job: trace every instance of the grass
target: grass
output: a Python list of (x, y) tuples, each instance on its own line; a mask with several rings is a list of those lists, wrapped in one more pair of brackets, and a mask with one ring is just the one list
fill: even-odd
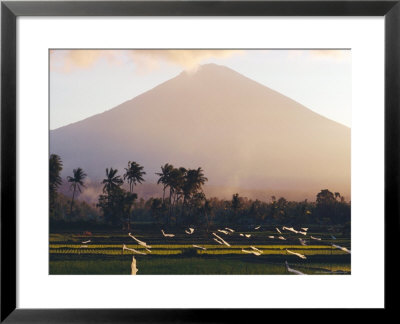
[[(132, 248), (150, 255), (175, 255), (184, 253), (188, 250), (194, 250), (190, 253), (201, 255), (216, 255), (239, 254), (243, 254), (242, 249), (249, 249), (250, 245), (234, 245), (230, 247), (219, 245), (201, 245), (208, 250), (195, 249), (192, 245), (183, 244), (165, 245), (152, 245), (151, 252), (146, 251), (144, 247), (134, 244), (128, 244), (127, 247)], [(123, 251), (122, 245), (108, 244), (95, 244), (82, 248), (81, 245), (71, 244), (50, 244), (50, 254), (90, 254), (113, 255), (131, 255), (136, 253), (127, 250)], [(309, 246), (293, 245), (256, 245), (257, 248), (263, 252), (263, 255), (287, 255), (286, 249), (306, 255), (346, 255), (346, 252), (331, 247), (327, 245), (313, 245)]]
[[(268, 239), (266, 235), (274, 235), (273, 231), (246, 232), (253, 235), (250, 239), (241, 237), (236, 233), (227, 236), (218, 234), (230, 243), (231, 247), (215, 244), (210, 233), (197, 232), (190, 236), (183, 233), (177, 233), (175, 238), (165, 238), (159, 233), (153, 231), (139, 235), (134, 232), (134, 236), (152, 246), (151, 253), (146, 251), (144, 247), (137, 244), (125, 233), (94, 233), (89, 236), (76, 233), (55, 233), (50, 235), (49, 251), (50, 255), (50, 274), (130, 274), (130, 266), (133, 254), (137, 261), (138, 275), (149, 274), (286, 274), (285, 261), (289, 262), (290, 266), (307, 274), (329, 274), (342, 272), (350, 273), (350, 255), (343, 251), (331, 247), (332, 241), (336, 244), (350, 248), (350, 238), (337, 236), (337, 240), (333, 241), (326, 233), (310, 233), (310, 235), (322, 237), (322, 241), (307, 240), (309, 245), (303, 246), (299, 244), (298, 237), (285, 232), (286, 242)], [(242, 249), (250, 250), (250, 246), (254, 246), (263, 252), (260, 256), (242, 253)], [(140, 256), (131, 251), (122, 251), (122, 244), (148, 254)], [(287, 253), (286, 249), (306, 255), (307, 259), (303, 260), (296, 256)], [(191, 244), (196, 244), (206, 248), (206, 250), (196, 249)], [(91, 240), (86, 247), (82, 247), (82, 241)]]
[[(223, 260), (211, 257), (205, 258), (189, 257), (185, 258), (177, 257), (164, 257), (148, 258), (141, 256), (136, 256), (138, 272), (138, 275), (171, 274), (175, 275), (182, 274), (213, 275), (220, 274), (233, 274), (237, 275), (252, 274), (287, 274), (284, 261), (278, 262), (258, 262), (250, 261), (251, 256), (241, 257), (231, 257)], [(50, 262), (50, 274), (100, 274), (129, 275), (130, 271), (131, 257), (113, 260), (109, 259), (105, 260), (102, 259), (98, 260), (92, 258), (88, 260), (82, 259), (54, 260)], [(290, 266), (299, 270), (307, 274), (328, 274), (332, 266), (332, 271), (350, 271), (350, 266), (345, 263), (337, 262), (331, 265), (324, 263), (305, 263), (298, 265), (290, 263)]]
[[(303, 250), (318, 249), (331, 249), (331, 245), (305, 245), (307, 246), (289, 244), (285, 245), (262, 245), (256, 244), (252, 246), (255, 246), (260, 249), (276, 250), (289, 249), (299, 249)], [(189, 244), (171, 244), (155, 245), (151, 244), (152, 249), (176, 249), (193, 248), (193, 245)], [(122, 244), (94, 244), (88, 243), (88, 247), (85, 249), (98, 249), (105, 248), (122, 249)], [(50, 249), (70, 248), (75, 249), (81, 248), (82, 244), (50, 244)], [(204, 244), (200, 246), (210, 249), (216, 249), (225, 250), (231, 248), (224, 245), (210, 244)], [(135, 244), (125, 244), (128, 248), (145, 249), (141, 245)], [(253, 244), (236, 244), (231, 247), (238, 248), (247, 248)]]

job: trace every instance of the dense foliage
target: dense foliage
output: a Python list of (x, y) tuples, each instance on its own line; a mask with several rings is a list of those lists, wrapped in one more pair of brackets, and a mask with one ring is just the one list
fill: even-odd
[(63, 167), (61, 159), (58, 155), (54, 154), (52, 154), (51, 156), (50, 154), (49, 165), (49, 212), (51, 217), (54, 217), (56, 200), (57, 200), (57, 191), (59, 187), (62, 183), (62, 179), (60, 175), (61, 172)]
[[(98, 203), (93, 206), (77, 201), (74, 205), (75, 192), (80, 190), (84, 185), (85, 174), (81, 168), (74, 169), (72, 177), (68, 177), (73, 195), (71, 200), (57, 193), (57, 189), (61, 183), (60, 172), (62, 168), (62, 163), (60, 157), (52, 155), (50, 159), (50, 218), (54, 221), (74, 222), (89, 221), (106, 226), (121, 227), (130, 230), (131, 222), (155, 224), (162, 226), (179, 226), (196, 225), (207, 229), (211, 226), (224, 225), (249, 225), (253, 224), (278, 225), (307, 225), (311, 224), (326, 225), (343, 225), (350, 230), (351, 205), (337, 192), (332, 192), (327, 189), (323, 189), (316, 195), (316, 202), (300, 201), (288, 201), (283, 197), (277, 198), (273, 196), (268, 201), (254, 200), (242, 197), (237, 193), (229, 200), (214, 198), (207, 198), (203, 191), (203, 185), (208, 181), (201, 167), (196, 169), (176, 168), (168, 163), (162, 166), (160, 172), (155, 174), (159, 176), (158, 184), (163, 185), (163, 193), (162, 198), (139, 199), (133, 191), (136, 184), (144, 181), (143, 177), (145, 173), (139, 164), (130, 161), (123, 177), (118, 174), (118, 170), (111, 168), (106, 170), (106, 177), (102, 180), (103, 192), (98, 198)], [(124, 179), (129, 185), (129, 191), (123, 190)]]

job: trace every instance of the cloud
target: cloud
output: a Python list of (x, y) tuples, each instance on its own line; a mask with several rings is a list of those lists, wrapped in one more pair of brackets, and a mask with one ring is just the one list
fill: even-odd
[(288, 57), (293, 59), (300, 58), (304, 58), (324, 60), (335, 61), (343, 61), (351, 58), (351, 51), (349, 50), (335, 50), (329, 49), (309, 50), (305, 49), (307, 50), (292, 50), (288, 51)]
[(208, 59), (215, 58), (227, 58), (242, 52), (237, 50), (144, 50), (142, 51), (136, 50), (131, 52), (131, 54), (135, 60), (141, 60), (147, 68), (153, 68), (163, 62), (176, 65), (181, 67), (186, 70), (194, 70), (204, 61)]
[(311, 50), (309, 51), (312, 56), (319, 58), (331, 59), (338, 60), (343, 60), (349, 58), (350, 58), (351, 52), (350, 50), (326, 50), (320, 49), (322, 50)]
[(208, 59), (215, 58), (221, 59), (230, 57), (234, 55), (243, 53), (243, 51), (237, 50), (52, 50), (50, 53), (50, 68), (55, 71), (67, 73), (75, 69), (85, 69), (93, 66), (102, 60), (106, 60), (112, 64), (120, 64), (124, 62), (133, 62), (139, 72), (145, 72), (160, 68), (162, 64), (170, 64), (178, 66), (186, 70), (196, 70), (199, 65), (204, 61)]
[(50, 69), (58, 72), (62, 72), (66, 73), (70, 72), (75, 69), (84, 69), (89, 68), (96, 64), (99, 60), (107, 60), (113, 63), (118, 63), (120, 60), (120, 56), (113, 50), (50, 50)]

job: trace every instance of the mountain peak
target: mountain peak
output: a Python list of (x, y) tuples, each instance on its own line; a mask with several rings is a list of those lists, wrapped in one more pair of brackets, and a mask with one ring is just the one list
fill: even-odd
[(279, 196), (279, 190), (293, 190), (315, 194), (322, 187), (332, 188), (348, 197), (350, 190), (350, 130), (315, 113), (285, 96), (227, 67), (215, 64), (200, 65), (196, 72), (185, 72), (130, 100), (106, 112), (52, 132), (50, 138), (50, 151), (61, 156), (64, 163), (64, 174), (68, 174), (78, 166), (87, 171), (90, 178), (94, 180), (102, 179), (105, 169), (111, 166), (121, 171), (132, 158), (145, 167), (148, 182), (157, 182), (155, 174), (164, 163), (191, 168), (203, 167), (209, 180), (208, 184), (227, 187), (257, 189), (274, 189)]
[(208, 63), (206, 64), (200, 65), (199, 68), (200, 71), (221, 70), (229, 70), (233, 71), (233, 70), (223, 65), (221, 65), (214, 63)]
[(210, 63), (206, 64), (200, 65), (194, 70), (186, 70), (181, 73), (181, 75), (184, 75), (190, 77), (208, 74), (208, 75), (215, 76), (221, 75), (226, 74), (224, 75), (235, 74), (240, 75), (239, 73), (225, 66), (216, 64), (214, 63)]
[(226, 96), (231, 91), (230, 89), (238, 87), (244, 91), (247, 89), (259, 89), (261, 88), (265, 91), (270, 91), (272, 90), (254, 80), (253, 80), (226, 66), (213, 63), (199, 65), (196, 70), (188, 71), (184, 71), (175, 78), (170, 80), (174, 85), (175, 89), (188, 89), (196, 91), (201, 88), (203, 89), (208, 88), (220, 89)]

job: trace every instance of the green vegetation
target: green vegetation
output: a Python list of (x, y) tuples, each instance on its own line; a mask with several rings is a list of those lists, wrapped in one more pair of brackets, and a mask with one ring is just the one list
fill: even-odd
[(56, 206), (57, 194), (57, 190), (62, 183), (62, 179), (60, 173), (63, 167), (61, 159), (58, 155), (52, 154), (49, 160), (49, 202), (50, 218), (55, 218), (56, 216), (55, 214), (58, 206)]
[(85, 187), (83, 181), (86, 177), (87, 176), (83, 171), (81, 168), (78, 168), (73, 170), (73, 177), (69, 176), (67, 177), (67, 181), (71, 184), (69, 188), (73, 189), (73, 193), (72, 197), (71, 202), (70, 214), (72, 214), (72, 210), (74, 199), (75, 194), (77, 188), (80, 193), (81, 191), (81, 187)]
[[(136, 257), (139, 274), (287, 274), (284, 262), (288, 261), (291, 266), (305, 273), (332, 274), (339, 270), (344, 273), (350, 273), (350, 255), (341, 250), (333, 248), (331, 244), (332, 238), (326, 234), (313, 232), (312, 235), (319, 235), (323, 239), (316, 243), (306, 238), (308, 245), (304, 246), (298, 244), (295, 237), (285, 233), (289, 243), (285, 244), (267, 238), (267, 234), (275, 234), (265, 230), (251, 232), (251, 238), (242, 238), (239, 231), (223, 237), (233, 245), (229, 246), (215, 244), (211, 239), (204, 236), (205, 232), (195, 232), (191, 235), (184, 233), (177, 233), (174, 238), (164, 238), (161, 233), (147, 230), (136, 236), (151, 246), (150, 252), (133, 240), (126, 234), (120, 232), (94, 233), (87, 234), (79, 233), (58, 233), (50, 235), (50, 274), (129, 274), (132, 256)], [(348, 237), (338, 235), (334, 243), (349, 247), (350, 242)], [(242, 249), (250, 249), (251, 245), (263, 252), (260, 256), (244, 254)], [(301, 259), (297, 256), (289, 254), (286, 250), (306, 255), (307, 259)], [(130, 249), (134, 249), (147, 255), (141, 255), (131, 251), (122, 249), (123, 244)], [(195, 248), (193, 244), (199, 245), (207, 250)]]
[[(289, 274), (285, 268), (284, 262), (256, 260), (250, 256), (239, 256), (224, 257), (223, 261), (217, 257), (207, 257), (203, 258), (189, 257), (177, 257), (175, 256), (146, 258), (146, 256), (136, 256), (138, 270), (138, 275), (155, 274), (197, 274), (201, 275), (224, 274)], [(131, 257), (122, 257), (110, 259), (99, 258), (95, 256), (89, 259), (84, 256), (60, 260), (56, 260), (50, 262), (50, 274), (124, 274), (129, 275), (130, 271)], [(350, 265), (345, 262), (335, 261), (332, 263), (309, 263), (302, 265), (289, 264), (307, 274), (321, 274), (344, 273), (350, 273)]]
[[(104, 184), (103, 191), (104, 195), (100, 195), (97, 206), (102, 211), (105, 222), (114, 225), (118, 225), (123, 222), (126, 218), (130, 219), (130, 214), (132, 210), (133, 204), (137, 197), (135, 193), (125, 191), (122, 187), (123, 181), (120, 176), (117, 175), (118, 170), (111, 168), (106, 170), (106, 178), (101, 182)], [(132, 187), (133, 178), (130, 178), (130, 184)], [(128, 228), (130, 228), (130, 221), (127, 223), (129, 224)], [(126, 174), (129, 174), (129, 169)]]
[[(49, 240), (50, 274), (129, 274), (133, 255), (137, 260), (138, 274), (287, 274), (285, 260), (297, 270), (307, 274), (327, 274), (350, 273), (350, 255), (345, 250), (335, 248), (332, 243), (350, 249), (350, 204), (337, 192), (333, 193), (324, 188), (316, 196), (316, 202), (296, 202), (272, 196), (270, 202), (248, 199), (235, 193), (230, 200), (205, 197), (203, 185), (208, 181), (201, 167), (195, 169), (177, 168), (168, 163), (161, 167), (158, 181), (163, 187), (162, 198), (139, 199), (133, 191), (136, 185), (143, 182), (144, 168), (136, 162), (129, 161), (122, 178), (117, 169), (107, 168), (102, 182), (103, 192), (99, 195), (97, 204), (91, 206), (75, 197), (85, 185), (86, 174), (81, 168), (73, 169), (73, 175), (67, 178), (72, 194), (72, 200), (57, 192), (62, 182), (60, 175), (62, 168), (61, 158), (56, 155), (50, 155), (50, 236)], [(152, 247), (147, 248), (128, 236), (129, 231), (133, 233), (137, 239), (145, 242)], [(230, 244), (216, 244), (214, 233), (224, 238)], [(162, 228), (172, 236), (164, 236), (161, 232)], [(123, 188), (125, 180), (129, 186), (129, 191)], [(187, 231), (188, 227), (195, 229), (192, 234)]]
[[(151, 252), (147, 253), (145, 249), (138, 245), (125, 245), (129, 248), (132, 248), (150, 255), (160, 255), (181, 254), (187, 252), (188, 248), (195, 255), (215, 255), (238, 254), (243, 254), (242, 249), (248, 249), (250, 245), (235, 245), (230, 248), (223, 247), (216, 245), (203, 245), (207, 250), (196, 249), (192, 246), (186, 245), (162, 245), (152, 246)], [(59, 244), (50, 244), (50, 254), (93, 254), (116, 255), (137, 255), (130, 251), (122, 251), (122, 245), (91, 245), (87, 247), (81, 248), (82, 245), (67, 244), (63, 245)], [(299, 252), (304, 255), (347, 255), (344, 251), (332, 248), (331, 246), (320, 246), (318, 247), (310, 246), (305, 247), (301, 246), (263, 246), (257, 245), (257, 248), (263, 252), (262, 256), (273, 255), (282, 255), (291, 256), (285, 251), (288, 249)]]

